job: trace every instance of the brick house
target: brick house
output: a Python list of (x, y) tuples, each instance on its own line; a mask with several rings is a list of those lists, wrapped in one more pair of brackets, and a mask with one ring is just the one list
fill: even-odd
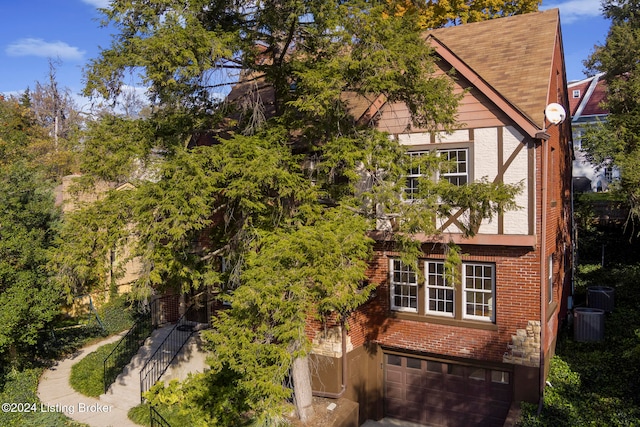
[[(455, 69), (455, 88), (465, 94), (459, 107), (458, 120), (464, 126), (450, 134), (413, 129), (406, 107), (377, 98), (359, 111), (415, 154), (435, 149), (458, 164), (452, 176), (444, 177), (460, 184), (484, 177), (509, 183), (523, 182), (524, 188), (516, 199), (520, 210), (505, 212), (490, 221), (483, 222), (474, 238), (463, 238), (456, 224), (463, 212), (438, 220), (442, 236), (436, 239), (421, 235), (424, 252), (417, 266), (402, 265), (387, 233), (378, 233), (374, 259), (370, 267), (370, 281), (380, 284), (372, 298), (349, 318), (347, 332), (309, 322), (307, 331), (314, 341), (313, 359), (317, 370), (312, 384), (318, 396), (343, 397), (359, 402), (360, 421), (390, 417), (436, 426), (502, 425), (513, 403), (524, 401), (537, 402), (542, 393), (560, 325), (567, 315), (567, 297), (571, 288), (572, 252), (571, 229), (571, 125), (568, 120), (553, 126), (545, 118), (545, 107), (554, 102), (569, 110), (559, 13), (551, 10), (434, 30), (425, 34), (425, 41), (435, 49), (442, 73)], [(442, 239), (454, 241), (462, 248), (461, 283), (447, 286), (443, 268)]]

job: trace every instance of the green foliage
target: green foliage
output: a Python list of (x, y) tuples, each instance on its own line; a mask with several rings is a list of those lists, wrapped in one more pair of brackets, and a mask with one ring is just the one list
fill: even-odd
[(607, 87), (607, 97), (605, 105), (609, 112), (606, 122), (587, 137), (585, 146), (596, 160), (609, 159), (621, 170), (621, 189), (630, 202), (632, 217), (636, 220), (640, 219), (640, 170), (636, 167), (640, 160), (640, 66), (636, 58), (640, 55), (640, 20), (637, 13), (638, 6), (635, 0), (614, 1), (606, 0), (602, 3), (606, 17), (613, 20), (604, 45), (597, 46), (594, 52), (584, 65), (591, 71), (603, 72)]
[(636, 425), (640, 423), (640, 338), (640, 313), (637, 308), (640, 301), (640, 290), (637, 285), (640, 278), (640, 265), (616, 265), (605, 269), (598, 265), (582, 265), (579, 271), (578, 280), (579, 291), (585, 292), (587, 286), (605, 285), (614, 287), (616, 306), (614, 312), (607, 315), (605, 322), (605, 337), (602, 343), (582, 343), (573, 341), (566, 333), (560, 336), (556, 351), (557, 355), (552, 359), (548, 380), (551, 385), (545, 388), (544, 404), (540, 417), (536, 416), (537, 406), (524, 404), (521, 426), (593, 425), (620, 426)]
[(55, 232), (53, 228), (57, 219), (57, 213), (54, 207), (52, 194), (36, 173), (28, 169), (24, 163), (17, 162), (3, 168), (0, 173), (0, 225), (0, 322), (4, 326), (0, 332), (0, 355), (5, 355), (9, 348), (24, 351), (37, 343), (38, 335), (58, 312), (63, 293), (49, 280), (49, 275), (45, 268)]
[(73, 389), (86, 396), (93, 397), (97, 397), (104, 393), (104, 370), (103, 361), (112, 351), (118, 343), (116, 342), (101, 346), (95, 351), (89, 354), (77, 363), (72, 366), (69, 382)]
[[(63, 287), (69, 299), (75, 296), (85, 295), (96, 289), (105, 289), (97, 286), (106, 285), (106, 278), (111, 272), (112, 267), (109, 263), (111, 251), (125, 244), (132, 233), (127, 227), (130, 215), (129, 206), (132, 195), (130, 191), (114, 191), (107, 194), (105, 198), (92, 204), (79, 205), (84, 208), (65, 214), (50, 262), (50, 269), (56, 272), (56, 282)], [(123, 273), (122, 269), (116, 266), (115, 276)], [(129, 259), (123, 259), (121, 265)]]
[(525, 13), (536, 12), (541, 0), (468, 0), (464, 1), (450, 0), (430, 0), (418, 3), (405, 0), (387, 0), (389, 12), (401, 16), (407, 14), (418, 14), (418, 20), (421, 28), (436, 28), (451, 25), (457, 25)]
[(257, 414), (272, 417), (282, 410), (281, 405), (290, 395), (291, 391), (284, 385), (293, 359), (307, 354), (311, 346), (304, 332), (307, 316), (315, 314), (325, 321), (332, 315), (337, 315), (342, 322), (360, 305), (366, 301), (373, 286), (362, 286), (373, 241), (366, 236), (368, 222), (347, 208), (326, 209), (319, 218), (308, 223), (271, 232), (261, 233), (256, 242), (256, 250), (247, 253), (243, 269), (243, 282), (229, 297), (232, 307), (213, 319), (213, 330), (202, 333), (214, 356), (210, 362), (214, 372), (231, 372), (237, 375), (233, 392), (246, 396), (249, 408)]
[(250, 400), (251, 396), (242, 391), (237, 389), (237, 381), (243, 376), (228, 369), (223, 369), (216, 373), (210, 371), (191, 375), (183, 382), (172, 381), (166, 386), (162, 383), (157, 383), (146, 395), (149, 403), (155, 406), (160, 414), (173, 425), (188, 425), (196, 427), (219, 426), (237, 426), (250, 425), (251, 419), (249, 409), (256, 405)]
[(0, 391), (0, 402), (7, 403), (17, 403), (35, 405), (36, 411), (6, 412), (4, 411), (0, 412), (0, 425), (5, 426), (13, 427), (32, 426), (73, 427), (81, 427), (85, 425), (71, 420), (61, 413), (52, 411), (51, 412), (41, 411), (41, 403), (37, 396), (38, 381), (42, 373), (42, 368), (32, 368), (21, 371), (15, 370), (9, 371), (4, 377), (3, 387)]
[[(138, 425), (145, 426), (151, 426), (150, 411), (150, 403), (144, 403), (134, 407), (130, 409), (127, 415), (129, 419)], [(164, 411), (163, 416), (164, 418)]]
[(127, 181), (138, 172), (144, 169), (146, 164), (149, 160), (149, 153), (150, 147), (155, 141), (152, 123), (142, 120), (135, 120), (112, 116), (103, 116), (100, 120), (89, 122), (83, 142), (84, 146), (80, 156), (80, 166), (84, 172), (110, 182), (122, 183)]
[[(139, 314), (137, 312), (137, 303), (129, 299), (127, 295), (119, 295), (110, 299), (107, 303), (101, 305), (97, 311), (104, 330), (105, 334), (109, 335), (121, 332), (127, 330), (132, 326)], [(90, 325), (97, 323), (95, 317), (90, 315), (91, 319)]]
[[(517, 425), (521, 427), (572, 425), (590, 425), (623, 426), (636, 425), (640, 420), (640, 411), (630, 398), (619, 393), (609, 394), (616, 386), (610, 377), (601, 379), (610, 384), (611, 388), (607, 390), (602, 390), (584, 382), (585, 377), (597, 371), (580, 373), (575, 372), (561, 357), (556, 356), (552, 359), (548, 381), (553, 385), (545, 388), (544, 406), (540, 416), (536, 416), (537, 405), (522, 403), (522, 416)], [(609, 361), (595, 355), (591, 359), (600, 366)], [(577, 359), (571, 362), (580, 363)]]
[[(394, 221), (397, 240), (406, 257), (420, 249), (415, 234), (436, 235), (435, 215), (461, 211), (466, 234), (474, 234), (481, 219), (515, 207), (511, 199), (521, 188), (481, 181), (464, 188), (425, 180), (420, 185), (420, 198), (409, 204), (402, 200), (404, 176), (412, 161), (399, 144), (357, 117), (349, 101), (382, 96), (389, 102), (403, 102), (410, 110), (412, 125), (429, 130), (453, 130), (460, 94), (453, 93), (454, 76), (435, 73), (435, 57), (422, 38), (419, 13), (392, 14), (388, 4), (357, 0), (334, 3), (314, 0), (287, 0), (273, 5), (242, 1), (149, 1), (114, 0), (104, 12), (106, 22), (118, 30), (113, 43), (88, 65), (86, 92), (115, 100), (128, 73), (136, 73), (150, 89), (153, 112), (147, 120), (106, 119), (89, 127), (84, 169), (94, 177), (120, 181), (132, 178), (136, 165), (155, 159), (149, 179), (134, 181), (136, 188), (123, 194), (110, 193), (102, 200), (68, 216), (55, 262), (61, 283), (76, 294), (105, 284), (108, 252), (131, 241), (129, 259), (135, 257), (144, 267), (133, 291), (142, 296), (169, 289), (186, 291), (207, 287), (219, 290), (232, 307), (214, 319), (214, 328), (205, 335), (213, 353), (210, 376), (194, 379), (186, 389), (174, 386), (158, 393), (154, 400), (195, 401), (226, 377), (234, 386), (217, 390), (234, 406), (234, 411), (220, 402), (206, 401), (211, 408), (196, 418), (225, 425), (249, 415), (257, 422), (278, 420), (292, 391), (282, 385), (295, 358), (305, 356), (311, 348), (303, 329), (310, 316), (344, 324), (352, 312), (365, 302), (376, 283), (367, 284), (365, 274), (373, 242), (367, 235), (378, 222)], [(434, 174), (450, 166), (434, 154), (419, 160)], [(226, 104), (213, 101), (212, 91), (238, 83)], [(241, 70), (238, 79), (215, 80), (220, 70)], [(511, 4), (491, 2), (490, 6), (517, 13)], [(194, 147), (192, 135), (209, 145)]]

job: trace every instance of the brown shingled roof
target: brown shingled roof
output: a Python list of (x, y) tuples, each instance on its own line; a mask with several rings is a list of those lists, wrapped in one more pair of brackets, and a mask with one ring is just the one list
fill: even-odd
[(548, 100), (548, 95), (556, 37), (560, 25), (558, 8), (545, 11), (513, 16), (429, 31), (426, 36), (432, 36), (444, 45), (516, 108), (536, 124), (541, 125), (544, 119), (544, 110)]

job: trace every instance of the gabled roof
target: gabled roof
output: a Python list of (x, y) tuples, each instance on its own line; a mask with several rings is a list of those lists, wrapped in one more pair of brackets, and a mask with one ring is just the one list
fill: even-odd
[[(609, 112), (601, 106), (602, 102), (606, 100), (606, 82), (602, 79), (603, 73), (582, 80), (574, 82), (568, 84), (572, 121), (577, 121), (584, 117), (606, 116)], [(572, 96), (574, 91), (579, 91), (579, 97), (575, 98)]]
[[(425, 32), (425, 41), (429, 43), (464, 77), (492, 100), (527, 133), (532, 136), (543, 128), (545, 108), (549, 101), (549, 92), (552, 82), (554, 56), (560, 34), (560, 21), (558, 8), (550, 10), (437, 29)], [(386, 98), (372, 94), (365, 96), (346, 91), (341, 97), (350, 107), (356, 120), (365, 121), (371, 119), (386, 103)], [(273, 100), (272, 88), (265, 86), (262, 81), (240, 81), (226, 98), (230, 102), (240, 102), (244, 99), (258, 96), (267, 108), (265, 112), (267, 117), (272, 114)]]
[(556, 41), (560, 31), (559, 9), (551, 9), (545, 11), (507, 17), (432, 30), (427, 33), (427, 38), (432, 37), (444, 46), (532, 123), (539, 127), (543, 124), (545, 108), (548, 102)]

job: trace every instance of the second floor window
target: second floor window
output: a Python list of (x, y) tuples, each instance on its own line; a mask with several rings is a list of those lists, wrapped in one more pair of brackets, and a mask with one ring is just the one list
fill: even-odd
[(604, 170), (604, 174), (605, 180), (609, 183), (613, 182), (613, 168), (610, 166), (606, 166)]
[[(442, 158), (445, 163), (445, 170), (439, 174), (439, 178), (448, 180), (452, 185), (465, 185), (470, 181), (469, 172), (469, 160), (468, 156), (469, 152), (468, 148), (457, 148), (453, 149), (441, 149), (437, 151), (438, 155)], [(428, 151), (413, 151), (408, 153), (412, 160), (406, 176), (404, 191), (404, 198), (407, 200), (414, 200), (419, 198), (419, 179), (427, 175), (428, 171), (425, 171), (418, 161), (423, 154), (428, 154)]]
[(441, 177), (447, 179), (451, 184), (458, 185), (465, 185), (469, 182), (468, 171), (468, 149), (448, 149), (446, 150), (439, 150), (440, 156), (445, 158), (449, 163), (449, 168), (447, 172), (441, 173)]
[(408, 154), (411, 159), (411, 164), (408, 172), (406, 176), (406, 179), (404, 191), (404, 196), (406, 200), (413, 200), (419, 198), (418, 193), (418, 184), (419, 178), (425, 174), (417, 160), (424, 154), (429, 152), (421, 151), (416, 151), (414, 152), (409, 152)]

